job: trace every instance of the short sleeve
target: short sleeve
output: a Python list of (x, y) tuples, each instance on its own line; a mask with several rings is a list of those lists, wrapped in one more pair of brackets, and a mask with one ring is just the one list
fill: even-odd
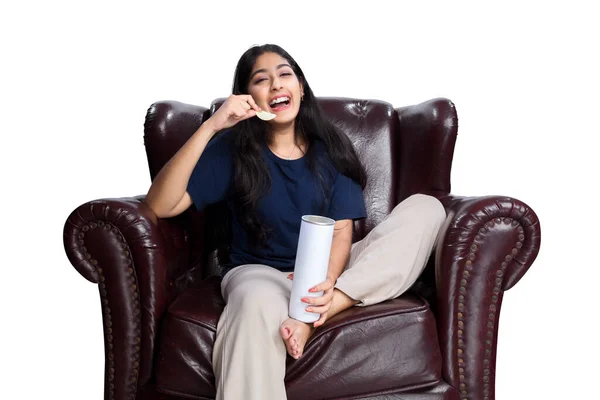
[(336, 220), (365, 218), (367, 216), (364, 201), (362, 189), (359, 183), (340, 173), (339, 173), (334, 183), (331, 196), (331, 200), (329, 210), (329, 218)]
[(233, 178), (233, 164), (230, 131), (227, 131), (220, 134), (212, 139), (208, 144), (193, 170), (187, 185), (186, 189), (192, 199), (197, 210), (200, 211), (208, 205), (218, 202), (225, 199), (231, 185)]

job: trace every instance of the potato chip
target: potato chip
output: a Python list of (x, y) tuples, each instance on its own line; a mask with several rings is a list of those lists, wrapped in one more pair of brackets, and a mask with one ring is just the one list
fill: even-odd
[(256, 115), (257, 116), (262, 120), (267, 121), (272, 119), (276, 117), (276, 114), (274, 114), (264, 111), (259, 111), (261, 112), (257, 112)]

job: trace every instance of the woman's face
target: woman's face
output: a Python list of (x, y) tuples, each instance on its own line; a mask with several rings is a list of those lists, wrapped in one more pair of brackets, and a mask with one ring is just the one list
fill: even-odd
[(299, 111), (303, 90), (296, 75), (293, 71), (287, 60), (283, 58), (277, 53), (265, 53), (258, 57), (252, 70), (248, 86), (248, 92), (262, 110), (276, 114), (276, 117), (268, 122), (274, 124), (285, 124), (294, 121)]

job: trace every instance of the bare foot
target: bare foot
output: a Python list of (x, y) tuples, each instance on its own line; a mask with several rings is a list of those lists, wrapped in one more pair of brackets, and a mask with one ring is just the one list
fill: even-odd
[(290, 318), (283, 322), (280, 328), (280, 334), (286, 345), (288, 354), (295, 359), (300, 358), (303, 353), (304, 347), (308, 339), (314, 330), (314, 327), (310, 324), (304, 323), (292, 318)]

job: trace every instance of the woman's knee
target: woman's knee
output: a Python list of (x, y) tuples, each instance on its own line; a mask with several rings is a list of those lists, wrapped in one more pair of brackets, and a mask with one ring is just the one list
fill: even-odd
[(431, 216), (433, 220), (441, 224), (445, 220), (447, 215), (444, 207), (440, 200), (433, 196), (424, 194), (419, 194), (420, 198), (420, 202), (423, 209), (426, 214)]
[(421, 220), (424, 218), (430, 219), (437, 224), (441, 224), (446, 218), (446, 212), (444, 207), (440, 200), (433, 196), (421, 193), (417, 193), (410, 196), (397, 206), (400, 207), (404, 202), (411, 209), (410, 214), (416, 216)]

